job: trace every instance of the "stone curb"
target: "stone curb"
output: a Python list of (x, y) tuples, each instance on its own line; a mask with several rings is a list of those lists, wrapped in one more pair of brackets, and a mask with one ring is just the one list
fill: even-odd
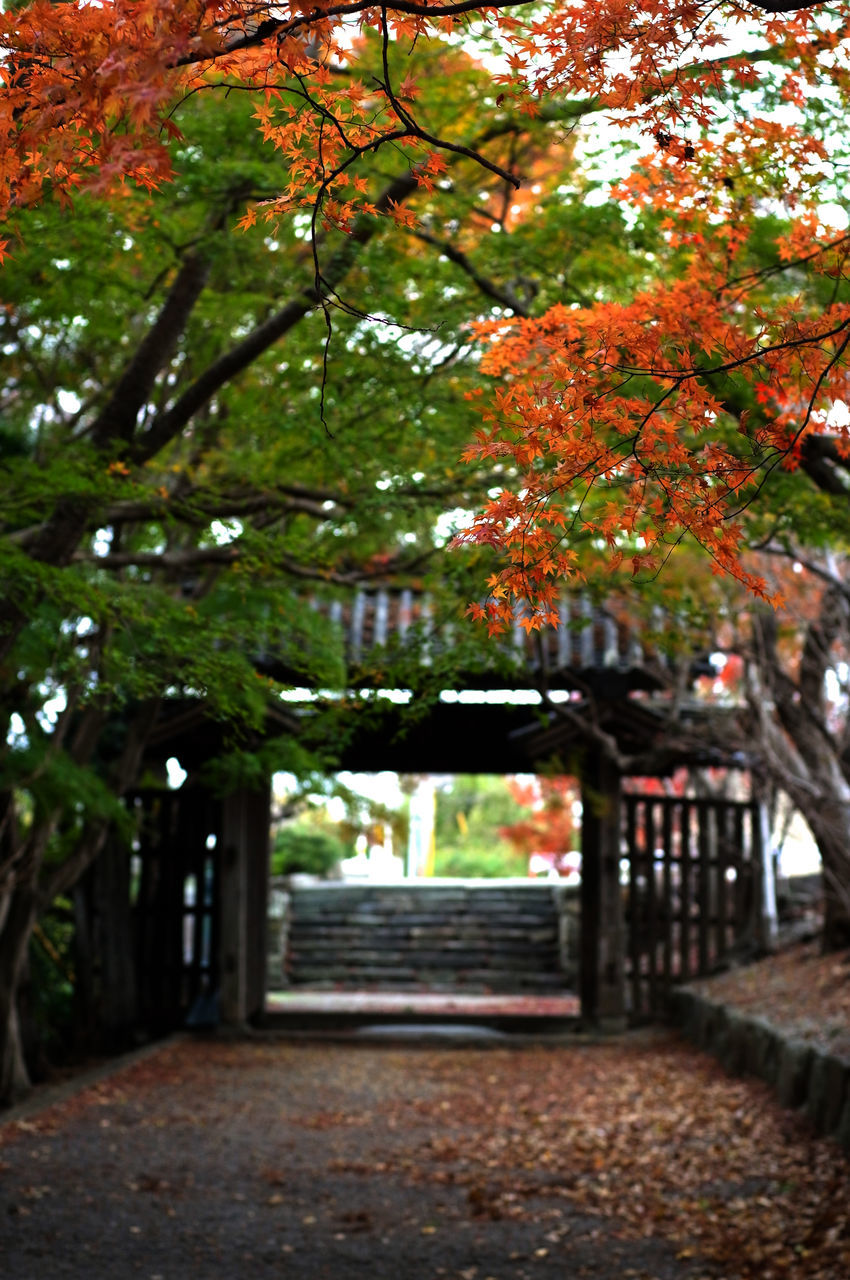
[(0, 1110), (0, 1128), (27, 1121), (53, 1106), (63, 1103), (89, 1087), (113, 1076), (156, 1054), (168, 1046), (189, 1038), (189, 1032), (178, 1031), (161, 1039), (154, 1040), (140, 1047), (75, 1073), (59, 1083), (36, 1084), (23, 1100), (9, 1108)]
[(763, 1019), (747, 1015), (708, 998), (685, 986), (673, 991), (670, 1003), (670, 1017), (673, 1024), (689, 1041), (716, 1057), (731, 1075), (753, 1075), (772, 1086), (782, 1107), (802, 1110), (819, 1133), (833, 1138), (850, 1153), (850, 1062), (824, 1052), (805, 1042), (787, 1036)]

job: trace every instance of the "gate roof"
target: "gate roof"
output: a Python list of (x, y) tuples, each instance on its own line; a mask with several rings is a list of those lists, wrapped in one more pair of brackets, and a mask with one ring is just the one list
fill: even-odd
[[(352, 698), (336, 767), (364, 771), (510, 773), (528, 771), (557, 754), (568, 760), (582, 744), (581, 716), (604, 724), (626, 753), (656, 752), (665, 733), (664, 694), (676, 675), (693, 675), (701, 666), (689, 656), (673, 652), (668, 640), (676, 633), (675, 618), (657, 609), (643, 625), (628, 616), (623, 599), (593, 600), (589, 594), (573, 593), (563, 598), (561, 629), (527, 633), (519, 621), (508, 635), (490, 639), (462, 618), (460, 610), (412, 588), (381, 586), (331, 598), (314, 597), (305, 602), (315, 623), (307, 628), (299, 650), (288, 627), (277, 644), (267, 634), (257, 666), (284, 682), (303, 687), (315, 645), (344, 655), (345, 669), (337, 688), (351, 690), (407, 689), (413, 694), (414, 712), (378, 699), (365, 706)], [(172, 750), (186, 763), (215, 753), (218, 734), (205, 718), (202, 703), (168, 707), (150, 745), (156, 755)], [(496, 700), (495, 690), (542, 689), (569, 697), (570, 719), (546, 717), (534, 706)], [(315, 716), (307, 698), (299, 705), (280, 703), (269, 711), (266, 733), (299, 735)], [(440, 690), (462, 690), (480, 702), (439, 700)]]
[[(623, 596), (594, 600), (589, 593), (564, 593), (560, 603), (561, 627), (527, 632), (520, 615), (508, 634), (490, 638), (462, 616), (457, 604), (445, 605), (427, 593), (412, 588), (383, 586), (359, 589), (347, 597), (309, 600), (311, 609), (327, 621), (344, 655), (348, 687), (385, 687), (394, 680), (398, 688), (433, 682), (435, 669), (450, 679), (445, 687), (470, 689), (525, 688), (577, 689), (613, 699), (634, 690), (655, 690), (668, 685), (683, 656), (673, 650), (673, 638), (683, 632), (674, 616), (659, 608), (640, 620), (630, 616)], [(279, 647), (270, 642), (262, 664), (279, 678), (298, 683), (297, 668), (303, 665), (303, 653), (293, 653), (291, 640), (283, 639)]]

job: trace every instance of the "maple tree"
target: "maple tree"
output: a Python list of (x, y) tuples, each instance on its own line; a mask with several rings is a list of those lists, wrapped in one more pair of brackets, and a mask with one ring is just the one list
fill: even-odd
[[(498, 630), (519, 606), (529, 628), (556, 621), (559, 582), (582, 573), (567, 534), (588, 526), (611, 546), (611, 560), (651, 574), (682, 538), (694, 538), (718, 566), (764, 596), (767, 584), (741, 562), (741, 511), (778, 465), (794, 465), (809, 435), (821, 433), (846, 390), (847, 305), (841, 293), (847, 238), (830, 229), (820, 209), (840, 170), (828, 128), (840, 119), (847, 87), (844, 26), (828, 9), (778, 3), (729, 6), (707, 17), (699, 5), (668, 4), (624, 14), (619, 5), (529, 8), (513, 0), (480, 10), (469, 1), (373, 8), (359, 3), (283, 13), (275, 6), (215, 3), (176, 8), (165, 0), (97, 6), (31, 4), (4, 16), (2, 36), (7, 53), (6, 148), (0, 207), (24, 207), (49, 192), (66, 201), (84, 183), (102, 191), (128, 179), (152, 189), (170, 173), (161, 133), (176, 130), (174, 103), (185, 94), (238, 86), (256, 95), (259, 129), (287, 166), (288, 182), (241, 218), (243, 228), (306, 209), (312, 233), (315, 297), (330, 329), (332, 309), (342, 304), (316, 238), (320, 226), (363, 237), (363, 219), (384, 214), (411, 229), (416, 215), (402, 204), (413, 188), (434, 189), (457, 156), (519, 188), (519, 167), (432, 129), (415, 106), (420, 87), (413, 70), (399, 80), (397, 49), (447, 32), (503, 53), (493, 77), (498, 107), (533, 114), (581, 94), (570, 115), (603, 109), (653, 146), (620, 182), (616, 193), (633, 208), (664, 208), (664, 266), (626, 301), (552, 304), (535, 317), (499, 318), (479, 327), (484, 371), (500, 380), (472, 454), (513, 462), (518, 480), (489, 503), (467, 536), (501, 548), (507, 559), (488, 604), (470, 607)], [(412, 166), (377, 195), (361, 169), (389, 147), (407, 152)], [(785, 214), (769, 268), (752, 263), (765, 201)], [(111, 409), (92, 431), (93, 446), (124, 454), (128, 412)], [(381, 42), (380, 71), (359, 81), (353, 19)], [(67, 508), (42, 535), (44, 558), (55, 558), (49, 533), (72, 543), (80, 523)], [(179, 406), (135, 448), (135, 461), (178, 426)], [(174, 300), (185, 307), (203, 268), (194, 261)], [(23, 620), (7, 602), (3, 643), (10, 645)], [(794, 108), (790, 122), (771, 109), (776, 98)], [(828, 424), (834, 448), (844, 449), (844, 431)], [(836, 285), (825, 302), (816, 287), (823, 277)]]
[[(757, 596), (779, 596), (743, 555), (750, 512), (773, 504), (795, 465), (815, 487), (846, 463), (845, 427), (835, 408), (847, 391), (846, 238), (821, 209), (837, 197), (847, 80), (845, 24), (825, 6), (727, 4), (708, 16), (698, 4), (551, 6), (457, 3), (339, 4), (304, 10), (264, 4), (120, 0), (100, 5), (38, 1), (1, 14), (0, 209), (5, 219), (4, 320), (13, 370), (6, 385), (7, 512), (0, 642), (4, 705), (25, 729), (7, 746), (3, 817), (4, 945), (0, 946), (0, 1015), (5, 1083), (15, 1074), (14, 993), (26, 932), (48, 888), (36, 880), (55, 856), (61, 888), (97, 849), (120, 794), (135, 775), (151, 717), (169, 687), (205, 691), (217, 713), (249, 724), (262, 716), (265, 695), (243, 653), (271, 611), (282, 609), (280, 581), (353, 581), (393, 545), (386, 572), (434, 541), (427, 531), (444, 505), (480, 506), (466, 539), (502, 555), (488, 601), (471, 609), (498, 631), (518, 609), (528, 629), (556, 620), (559, 584), (613, 568), (652, 578), (673, 547), (692, 542)], [(608, 140), (617, 208), (579, 208), (590, 181), (570, 167), (581, 122), (604, 116), (642, 140), (637, 160)], [(452, 465), (480, 405), (484, 422), (467, 456), (492, 478), (463, 485)], [(107, 721), (120, 728), (106, 784), (90, 769)], [(39, 819), (22, 830), (14, 789), (24, 787)], [(203, 103), (212, 103), (231, 133), (205, 134)], [(43, 726), (44, 703), (54, 691), (66, 700), (55, 726)], [(369, 324), (373, 316), (402, 325), (392, 346)], [(91, 276), (98, 307), (79, 308), (80, 277)], [(232, 161), (250, 133), (257, 146), (249, 161)], [(62, 797), (73, 785), (83, 807), (71, 814)], [(215, 146), (217, 173), (195, 163)]]
[[(211, 717), (228, 725), (236, 768), (306, 768), (310, 763), (287, 735), (268, 746), (261, 762), (247, 757), (245, 732), (261, 724), (278, 687), (255, 671), (260, 650), (305, 683), (334, 688), (345, 680), (339, 636), (324, 614), (304, 607), (304, 595), (426, 570), (443, 508), (468, 505), (480, 480), (434, 460), (445, 437), (456, 458), (464, 429), (464, 404), (450, 366), (436, 389), (430, 333), (401, 349), (353, 315), (340, 317), (325, 401), (335, 427), (330, 437), (317, 415), (323, 325), (311, 320), (309, 249), (298, 226), (242, 237), (231, 234), (246, 194), (269, 191), (267, 164), (244, 98), (227, 110), (214, 98), (190, 101), (192, 144), (171, 141), (181, 169), (162, 196), (128, 188), (112, 199), (88, 190), (76, 194), (72, 213), (49, 201), (9, 216), (17, 247), (4, 265), (2, 470), (5, 608), (14, 639), (1, 670), (7, 733), (1, 750), (0, 1016), (4, 1097), (21, 1088), (25, 1079), (15, 1005), (33, 921), (57, 894), (68, 892), (117, 824), (126, 839), (131, 832), (122, 798), (138, 779), (147, 738), (165, 698), (203, 698)], [(393, 308), (398, 277), (411, 290), (418, 277), (441, 281), (447, 272), (400, 241), (395, 258), (364, 235), (356, 262), (339, 261), (354, 288)], [(189, 389), (194, 397), (187, 419), (132, 454), (132, 440), (110, 453), (92, 442), (105, 415), (125, 412), (135, 378), (137, 444)], [(198, 268), (199, 253), (206, 262), (181, 315), (175, 313), (175, 297)], [(397, 421), (397, 396), (408, 406), (404, 428)]]
[[(255, 676), (261, 646), (304, 682), (335, 688), (345, 679), (338, 636), (322, 614), (303, 609), (304, 594), (425, 571), (439, 544), (438, 516), (480, 501), (493, 479), (453, 465), (474, 421), (463, 391), (478, 373), (462, 339), (468, 315), (535, 285), (554, 235), (571, 245), (576, 287), (597, 276), (602, 255), (624, 237), (620, 219), (552, 202), (545, 231), (531, 224), (514, 232), (509, 265), (499, 238), (508, 225), (501, 190), (462, 182), (452, 191), (419, 194), (420, 223), (398, 236), (394, 223), (374, 221), (324, 269), (399, 325), (395, 342), (352, 309), (333, 317), (338, 340), (328, 352), (324, 400), (332, 435), (319, 419), (324, 317), (312, 315), (311, 253), (303, 222), (232, 234), (246, 199), (273, 191), (261, 136), (251, 128), (249, 99), (194, 96), (182, 109), (187, 138), (168, 142), (175, 175), (162, 192), (78, 190), (71, 209), (50, 200), (10, 213), (6, 223), (15, 245), (4, 266), (3, 529), (7, 656), (2, 668), (7, 735), (2, 752), (2, 926), (0, 930), (0, 1019), (5, 1096), (21, 1087), (25, 1074), (15, 1020), (17, 990), (32, 922), (97, 857), (112, 827), (131, 835), (123, 797), (136, 783), (150, 729), (169, 698), (203, 698), (209, 715), (228, 724), (235, 769), (307, 766), (287, 735), (254, 759), (241, 735), (260, 724), (277, 687)], [(449, 49), (429, 51), (428, 80), (438, 112), (481, 128), (480, 94), (487, 77)], [(499, 147), (544, 153), (558, 123), (529, 121), (520, 134), (496, 124)], [(111, 448), (94, 442), (107, 416), (121, 411), (129, 437)], [(428, 668), (435, 687), (470, 645), (459, 636), (451, 653)], [(430, 326), (436, 295), (443, 321), (437, 337)], [(138, 409), (131, 431), (127, 397), (132, 387)], [(454, 238), (437, 214), (469, 231)]]

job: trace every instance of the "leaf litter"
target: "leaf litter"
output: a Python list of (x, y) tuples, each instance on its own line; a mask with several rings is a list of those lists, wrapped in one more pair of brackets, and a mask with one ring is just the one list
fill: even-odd
[[(6, 1214), (0, 1213), (0, 1255), (28, 1259), (20, 1280), (54, 1276), (118, 1277), (141, 1274), (226, 1276), (231, 1249), (255, 1277), (391, 1276), (403, 1255), (405, 1280), (510, 1280), (594, 1276), (615, 1280), (844, 1280), (850, 1275), (850, 1165), (836, 1145), (815, 1137), (800, 1117), (782, 1110), (760, 1082), (729, 1079), (713, 1061), (665, 1033), (639, 1033), (596, 1044), (508, 1048), (189, 1040), (173, 1044), (28, 1120), (0, 1128)], [(111, 1261), (99, 1270), (95, 1244), (73, 1262), (63, 1241), (85, 1227), (86, 1238), (99, 1232)], [(114, 1248), (129, 1250), (124, 1271), (115, 1269)]]

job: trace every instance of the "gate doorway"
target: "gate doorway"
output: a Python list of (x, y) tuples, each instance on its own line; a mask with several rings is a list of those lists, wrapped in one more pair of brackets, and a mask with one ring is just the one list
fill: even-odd
[[(600, 769), (584, 805), (582, 885), (568, 890), (564, 882), (499, 884), (488, 880), (476, 881), (479, 897), (487, 888), (494, 898), (545, 896), (552, 917), (539, 937), (509, 928), (517, 940), (499, 941), (495, 929), (474, 918), (470, 884), (421, 880), (396, 884), (341, 884), (297, 890), (287, 897), (287, 940), (274, 959), (286, 985), (301, 990), (422, 990), (428, 983), (452, 992), (470, 988), (519, 991), (536, 986), (581, 993), (582, 1012), (589, 1021), (614, 1023), (625, 1016), (636, 1022), (664, 1015), (674, 986), (710, 974), (766, 945), (765, 852), (761, 808), (756, 802), (621, 790), (618, 775)], [(540, 941), (553, 958), (534, 961), (535, 944)], [(518, 925), (524, 910), (511, 906), (509, 926)]]
[[(500, 947), (506, 954), (515, 944), (521, 922), (541, 949), (542, 982), (530, 969), (519, 986), (580, 992), (582, 1020), (601, 1025), (661, 1016), (675, 984), (712, 973), (736, 957), (765, 946), (769, 888), (759, 804), (621, 792), (619, 778), (599, 769), (594, 778), (594, 803), (584, 805), (582, 874), (578, 897), (554, 893), (543, 884), (518, 886), (529, 908), (510, 921)], [(270, 795), (268, 790), (215, 799), (201, 788), (189, 787), (139, 798), (142, 813), (133, 916), (136, 984), (141, 1023), (160, 1032), (185, 1023), (188, 1010), (206, 988), (218, 992), (221, 1022), (236, 1024), (263, 1017), (266, 988)], [(469, 968), (483, 956), (482, 927), (471, 918), (467, 903), (458, 905), (467, 932), (445, 945)], [(562, 913), (560, 926), (530, 917), (535, 891), (569, 906), (572, 920)], [(413, 962), (421, 971), (424, 960), (445, 962), (443, 936), (435, 943), (423, 931), (430, 921), (416, 921), (420, 954)], [(357, 912), (381, 918), (361, 899)], [(529, 958), (512, 967), (521, 973)]]

